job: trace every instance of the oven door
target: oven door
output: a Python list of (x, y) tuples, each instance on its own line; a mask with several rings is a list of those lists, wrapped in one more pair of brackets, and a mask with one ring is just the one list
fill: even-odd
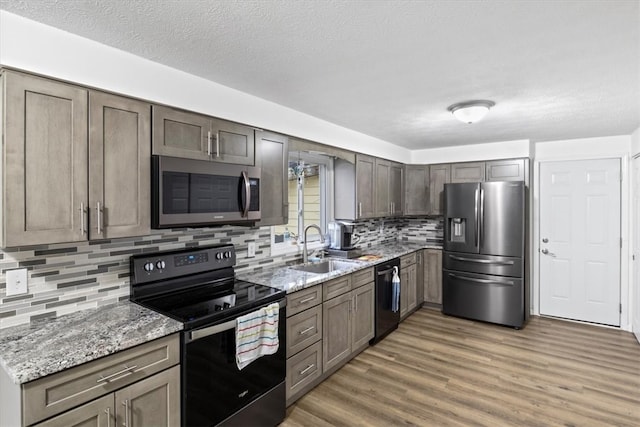
[[(279, 348), (275, 354), (260, 357), (239, 371), (236, 362), (235, 327), (236, 319), (184, 333), (183, 360), (183, 424), (187, 426), (215, 426), (233, 415), (238, 418), (237, 412), (249, 405), (257, 418), (255, 422), (260, 425), (276, 425), (283, 420), (286, 404), (284, 393), (274, 402), (273, 398), (260, 398), (284, 382), (286, 375), (286, 310), (284, 300), (280, 301), (279, 319)], [(258, 308), (251, 308), (247, 313), (254, 311)], [(271, 394), (278, 396), (278, 391)]]
[(261, 216), (260, 207), (260, 168), (247, 166), (161, 156), (152, 156), (152, 228), (165, 228), (179, 226), (191, 226), (215, 224), (228, 224), (259, 221)]

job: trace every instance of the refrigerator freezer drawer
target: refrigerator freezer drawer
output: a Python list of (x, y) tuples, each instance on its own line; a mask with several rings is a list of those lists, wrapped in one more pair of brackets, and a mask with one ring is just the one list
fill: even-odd
[(443, 261), (443, 269), (499, 276), (504, 276), (520, 278), (524, 276), (524, 267), (522, 258), (499, 256), (485, 255), (454, 252), (444, 252)]
[(476, 274), (447, 270), (443, 270), (443, 314), (499, 324), (519, 328), (523, 326), (525, 318), (524, 309), (524, 285), (522, 279)]

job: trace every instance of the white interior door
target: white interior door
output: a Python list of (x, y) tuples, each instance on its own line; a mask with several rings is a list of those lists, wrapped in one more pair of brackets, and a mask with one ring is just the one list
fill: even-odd
[(633, 188), (633, 208), (632, 219), (633, 217), (632, 227), (634, 235), (633, 240), (633, 278), (632, 282), (633, 290), (633, 308), (632, 329), (638, 341), (640, 342), (640, 156), (633, 159), (633, 169), (634, 173)]
[(620, 203), (621, 191), (619, 158), (575, 161), (547, 162), (540, 163), (540, 314), (617, 326), (620, 326)]

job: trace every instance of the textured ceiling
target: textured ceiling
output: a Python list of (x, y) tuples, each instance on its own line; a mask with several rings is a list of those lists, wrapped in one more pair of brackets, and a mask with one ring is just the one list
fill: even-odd
[[(611, 1), (382, 1), (330, 0), (319, 1), (107, 0), (0, 0), (2, 9), (109, 45), (410, 149), (523, 139), (544, 141), (631, 133), (640, 126), (640, 0)], [(471, 126), (458, 122), (446, 111), (450, 104), (471, 99), (490, 99), (497, 103), (485, 120)]]

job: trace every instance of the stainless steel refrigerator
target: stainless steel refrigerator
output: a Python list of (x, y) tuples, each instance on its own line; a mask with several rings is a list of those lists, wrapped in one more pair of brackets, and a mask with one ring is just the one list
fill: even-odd
[(451, 315), (521, 328), (528, 318), (528, 287), (525, 275), (526, 186), (523, 181), (445, 184), (444, 244), (443, 265), (443, 314)]

